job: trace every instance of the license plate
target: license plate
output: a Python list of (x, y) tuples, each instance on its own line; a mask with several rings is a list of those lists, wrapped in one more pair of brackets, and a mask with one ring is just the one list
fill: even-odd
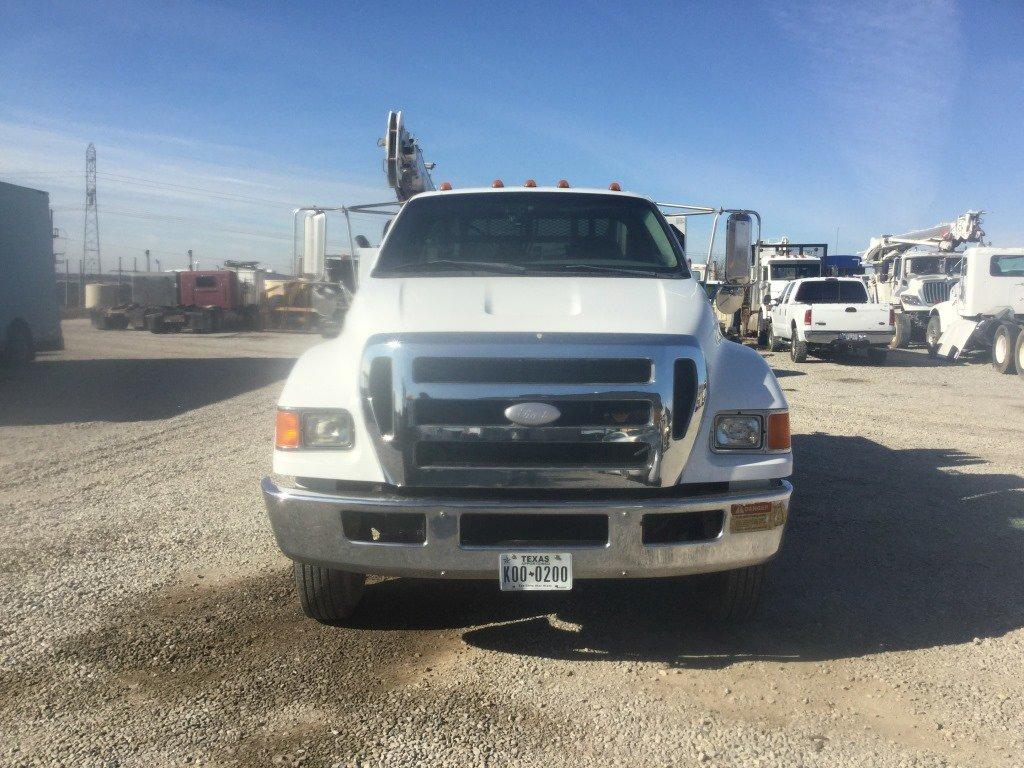
[(839, 333), (839, 340), (856, 341), (863, 341), (867, 340), (866, 334), (860, 333)]
[(499, 578), (501, 591), (537, 591), (572, 590), (572, 553), (532, 552), (511, 552), (501, 554), (499, 558)]

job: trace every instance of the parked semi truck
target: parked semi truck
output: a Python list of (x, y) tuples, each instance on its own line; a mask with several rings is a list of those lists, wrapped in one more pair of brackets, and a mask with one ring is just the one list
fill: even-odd
[[(282, 551), (293, 560), (299, 600), (306, 615), (328, 624), (343, 623), (359, 602), (366, 574), (447, 579), (488, 579), (506, 591), (570, 590), (578, 579), (663, 577), (707, 574), (701, 589), (716, 613), (727, 618), (746, 618), (756, 607), (768, 562), (779, 549), (790, 502), (792, 463), (787, 400), (769, 366), (755, 350), (725, 341), (703, 290), (688, 269), (678, 238), (654, 201), (616, 189), (541, 187), (530, 181), (522, 187), (423, 190), (403, 202), (378, 248), (363, 252), (358, 289), (339, 336), (307, 351), (294, 366), (278, 403), (272, 474), (261, 483), (272, 527)], [(751, 212), (722, 212), (727, 218), (723, 290), (742, 292), (750, 282)]]
[(927, 342), (930, 355), (954, 359), (973, 349), (990, 349), (993, 368), (1002, 373), (1017, 373), (1024, 378), (1024, 247), (1008, 248), (970, 247), (962, 255), (962, 275), (951, 291), (949, 299), (934, 306), (929, 317), (927, 329)]
[(64, 349), (57, 299), (53, 247), (53, 231), (48, 194), (42, 191), (0, 182), (0, 359), (15, 365), (29, 363), (38, 351)]
[(141, 283), (148, 286), (158, 285), (160, 290), (146, 298), (158, 298), (159, 304), (140, 298), (129, 303), (108, 308), (97, 308), (91, 316), (95, 327), (106, 330), (131, 328), (148, 330), (154, 333), (180, 332), (186, 330), (199, 333), (242, 328), (254, 328), (258, 326), (261, 295), (261, 285), (242, 280), (235, 269), (193, 270), (177, 272), (157, 284), (150, 280)]

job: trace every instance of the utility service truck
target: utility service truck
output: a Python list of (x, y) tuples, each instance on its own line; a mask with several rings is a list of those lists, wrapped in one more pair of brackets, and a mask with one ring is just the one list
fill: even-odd
[(788, 284), (779, 297), (769, 301), (768, 347), (773, 351), (779, 351), (788, 345), (793, 362), (805, 362), (809, 353), (819, 356), (834, 352), (863, 350), (871, 363), (880, 364), (885, 362), (893, 330), (893, 312), (890, 307), (871, 300), (863, 282), (856, 278), (825, 277), (796, 280)]
[[(357, 291), (339, 336), (307, 351), (297, 362), (278, 401), (272, 475), (261, 482), (271, 524), (281, 549), (293, 562), (301, 605), (307, 615), (326, 624), (343, 623), (360, 599), (366, 574), (445, 579), (490, 579), (503, 591), (570, 590), (577, 579), (706, 575), (703, 592), (720, 615), (737, 619), (753, 612), (769, 561), (780, 547), (790, 499), (792, 462), (787, 401), (770, 368), (755, 350), (724, 340), (703, 290), (688, 270), (679, 240), (654, 201), (612, 188), (541, 187), (530, 180), (524, 186), (422, 190), (403, 200), (378, 249), (362, 249)], [(748, 283), (754, 213), (722, 210), (727, 219), (723, 291), (741, 292)], [(392, 180), (416, 163), (420, 150), (399, 131), (394, 141), (410, 150), (398, 154)], [(329, 209), (310, 208), (300, 217), (304, 220)], [(350, 219), (355, 207), (335, 209)]]
[(927, 326), (927, 342), (930, 355), (954, 359), (970, 349), (990, 349), (993, 368), (1002, 373), (1017, 373), (1024, 378), (1024, 264), (1024, 247), (1008, 248), (970, 247), (962, 255), (962, 273), (960, 279), (953, 287), (949, 299), (932, 307)]
[(959, 279), (961, 254), (957, 249), (966, 244), (981, 242), (985, 234), (981, 227), (981, 211), (967, 211), (954, 221), (899, 235), (883, 235), (872, 239), (862, 257), (863, 263), (872, 267), (872, 276), (868, 282), (877, 301), (890, 304), (894, 311), (894, 334), (891, 347), (905, 348), (915, 341), (924, 341), (927, 326), (933, 307), (949, 298), (951, 286)]
[(0, 361), (15, 365), (31, 363), (38, 351), (64, 349), (57, 299), (53, 247), (53, 229), (47, 192), (0, 182)]

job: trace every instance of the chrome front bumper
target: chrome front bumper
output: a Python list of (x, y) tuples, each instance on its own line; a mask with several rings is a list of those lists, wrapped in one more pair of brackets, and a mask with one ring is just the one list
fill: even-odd
[[(780, 546), (785, 524), (758, 531), (732, 533), (733, 506), (779, 501), (787, 513), (793, 486), (787, 480), (762, 490), (687, 497), (601, 500), (597, 501), (524, 501), (429, 497), (364, 496), (324, 494), (300, 488), (280, 488), (269, 478), (264, 478), (261, 485), (274, 534), (283, 553), (293, 560), (369, 574), (438, 578), (496, 578), (500, 551), (523, 551), (531, 547), (460, 546), (460, 515), (473, 512), (523, 514), (606, 514), (608, 518), (608, 543), (602, 546), (532, 547), (541, 550), (572, 551), (574, 578), (611, 578), (672, 576), (720, 571), (757, 564), (772, 558)], [(425, 516), (426, 541), (417, 545), (349, 540), (344, 534), (342, 516), (343, 511), (417, 513)], [(721, 535), (712, 540), (675, 544), (643, 544), (641, 522), (644, 514), (706, 511), (723, 510), (724, 516)]]

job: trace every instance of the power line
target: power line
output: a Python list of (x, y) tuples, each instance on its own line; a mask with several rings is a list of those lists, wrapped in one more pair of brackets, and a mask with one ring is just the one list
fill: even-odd
[[(105, 212), (107, 216), (136, 218), (144, 220), (183, 224), (194, 224), (215, 231), (271, 239), (276, 239), (291, 242), (292, 236), (249, 230), (243, 230), (211, 224), (202, 219), (189, 217), (169, 216), (147, 211), (139, 211), (105, 208)], [(57, 212), (78, 211), (82, 210), (82, 206), (54, 206), (53, 210)]]

